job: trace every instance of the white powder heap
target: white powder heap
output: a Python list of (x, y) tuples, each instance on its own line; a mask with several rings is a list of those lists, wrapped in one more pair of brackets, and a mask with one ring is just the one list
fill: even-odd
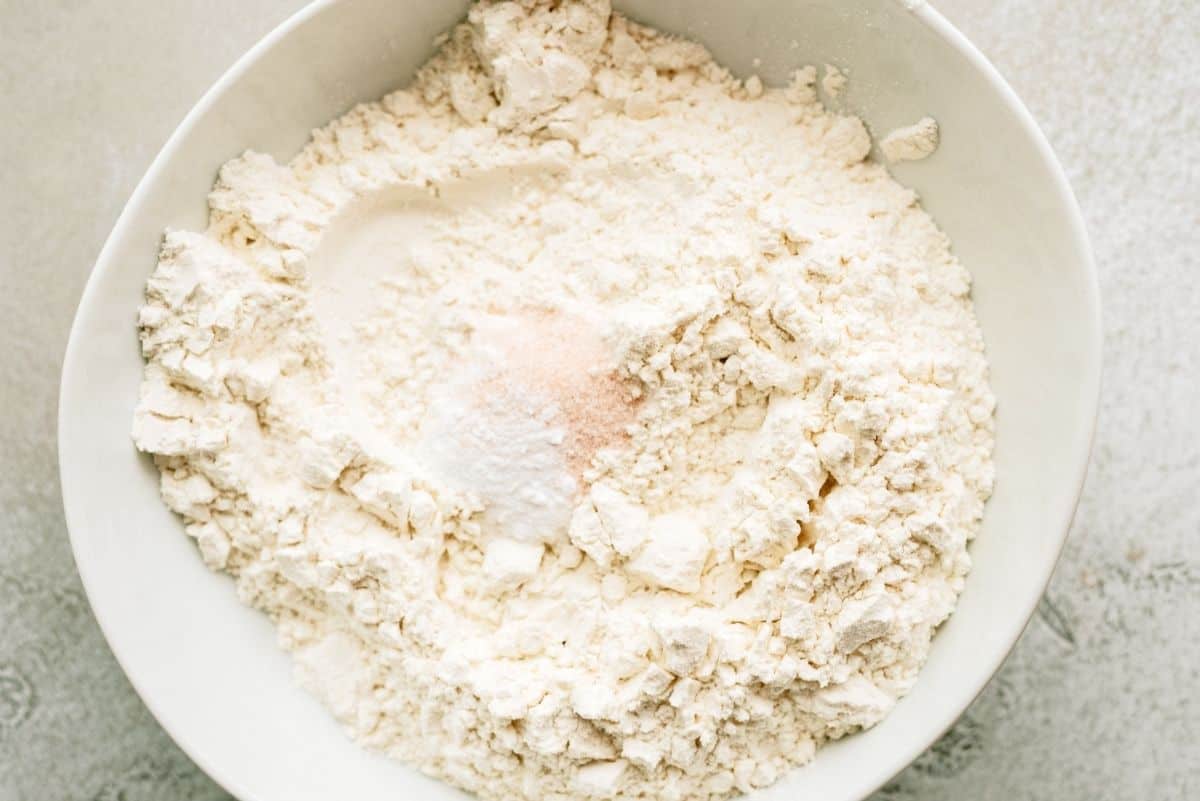
[(138, 447), (155, 455), (167, 504), (183, 516), (207, 563), (234, 576), (241, 598), (271, 615), (301, 677), (359, 741), (487, 798), (718, 798), (770, 784), (828, 740), (876, 723), (914, 683), (935, 629), (951, 612), (969, 567), (967, 549), (990, 491), (993, 403), (966, 273), (914, 195), (866, 159), (871, 143), (860, 119), (828, 113), (817, 101), (814, 69), (801, 69), (783, 90), (734, 79), (701, 48), (612, 15), (606, 1), (478, 3), (409, 88), (357, 108), (322, 130), (287, 167), (250, 152), (221, 169), (206, 234), (168, 231), (139, 322), (147, 366), (133, 431)]

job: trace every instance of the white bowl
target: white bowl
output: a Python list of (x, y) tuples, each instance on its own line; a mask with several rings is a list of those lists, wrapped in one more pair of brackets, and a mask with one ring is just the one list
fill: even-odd
[[(65, 358), (59, 424), (61, 483), (75, 557), (96, 616), (123, 668), (154, 715), (185, 751), (218, 782), (244, 801), (289, 801), (457, 798), (463, 794), (352, 744), (320, 705), (291, 684), (288, 658), (276, 646), (270, 622), (236, 600), (232, 581), (205, 568), (180, 524), (159, 500), (155, 466), (135, 451), (129, 432), (142, 369), (134, 321), (164, 227), (203, 228), (206, 196), (219, 164), (249, 147), (286, 159), (302, 146), (312, 128), (407, 81), (430, 53), (434, 36), (460, 18), (466, 4), (441, 1), (345, 0), (315, 3), (289, 20), (244, 56), (189, 113), (144, 177), (111, 234), (83, 295)], [(895, 175), (917, 189), (974, 277), (976, 309), (985, 334), (998, 404), (995, 493), (972, 551), (975, 565), (956, 613), (937, 635), (930, 658), (914, 690), (881, 725), (820, 750), (813, 764), (792, 772), (758, 798), (851, 801), (864, 798), (910, 762), (958, 717), (999, 666), (1027, 622), (1049, 578), (1066, 535), (1086, 468), (1098, 397), (1100, 341), (1097, 286), (1083, 224), (1061, 169), (1027, 111), (987, 61), (937, 13), (917, 0), (762, 0), (734, 4), (713, 0), (644, 0), (617, 4), (638, 20), (699, 39), (738, 74), (754, 71), (776, 83), (797, 65), (831, 63), (847, 68), (852, 81), (843, 101), (878, 134), (929, 113), (942, 124), (943, 145), (927, 162), (898, 166)]]

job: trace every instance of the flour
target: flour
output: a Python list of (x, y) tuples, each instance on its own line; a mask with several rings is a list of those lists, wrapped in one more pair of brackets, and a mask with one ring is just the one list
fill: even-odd
[(824, 73), (821, 81), (821, 85), (827, 97), (831, 100), (836, 100), (846, 88), (848, 81), (847, 77), (844, 72), (834, 65), (826, 64), (824, 67)]
[(880, 148), (887, 160), (892, 162), (920, 160), (929, 156), (937, 149), (939, 142), (939, 128), (936, 120), (930, 117), (924, 117), (916, 123), (896, 129), (887, 134), (880, 142)]
[[(866, 158), (872, 144), (860, 119), (830, 113), (817, 102), (815, 69), (800, 69), (784, 89), (734, 79), (700, 47), (627, 22), (601, 1), (553, 3), (477, 3), (409, 88), (357, 108), (327, 127), (286, 167), (250, 152), (221, 168), (205, 234), (168, 231), (139, 321), (147, 366), (133, 431), (138, 447), (156, 455), (165, 503), (182, 515), (207, 564), (234, 575), (241, 598), (272, 616), (302, 685), (318, 695), (357, 740), (487, 798), (719, 798), (771, 784), (825, 742), (878, 722), (914, 683), (935, 629), (951, 612), (970, 565), (967, 550), (990, 492), (993, 403), (966, 273), (914, 196)], [(823, 90), (841, 91), (827, 69)]]

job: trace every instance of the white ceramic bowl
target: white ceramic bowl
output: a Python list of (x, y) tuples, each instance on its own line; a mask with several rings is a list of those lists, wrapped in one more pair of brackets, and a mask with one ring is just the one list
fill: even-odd
[[(72, 545), (93, 609), (120, 663), (152, 712), (186, 752), (215, 779), (244, 801), (292, 801), (456, 798), (462, 794), (350, 743), (323, 708), (290, 682), (289, 666), (264, 616), (238, 603), (230, 579), (209, 571), (158, 496), (156, 469), (133, 448), (129, 433), (142, 368), (135, 328), (136, 314), (164, 227), (203, 227), (206, 195), (219, 165), (249, 146), (285, 160), (302, 146), (311, 129), (406, 82), (430, 53), (433, 37), (461, 17), (466, 3), (437, 0), (343, 0), (315, 3), (285, 23), (243, 57), (191, 111), (145, 175), (112, 232), (83, 295), (65, 358), (59, 424), (61, 479)], [(930, 113), (942, 124), (943, 144), (931, 160), (895, 168), (895, 175), (918, 190), (975, 278), (975, 304), (985, 334), (998, 402), (995, 492), (973, 551), (975, 565), (956, 613), (937, 635), (932, 654), (915, 688), (878, 727), (820, 750), (814, 762), (757, 796), (766, 799), (861, 800), (909, 763), (958, 717), (1002, 662), (1031, 615), (1063, 545), (1084, 475), (1098, 397), (1100, 343), (1097, 288), (1083, 224), (1062, 171), (1025, 108), (986, 60), (936, 12), (919, 2), (892, 0), (644, 0), (617, 4), (638, 20), (699, 39), (738, 74), (755, 71), (776, 83), (798, 65), (832, 63), (848, 69), (852, 81), (843, 101), (878, 133)]]

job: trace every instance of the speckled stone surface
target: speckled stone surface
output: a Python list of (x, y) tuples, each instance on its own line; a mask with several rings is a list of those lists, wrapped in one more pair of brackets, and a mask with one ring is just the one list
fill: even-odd
[[(1046, 598), (1006, 666), (956, 727), (873, 801), (1122, 801), (1126, 799), (1177, 801), (1200, 798), (1200, 411), (1200, 5), (1193, 0), (942, 0), (936, 5), (989, 55), (1032, 109), (1064, 163), (1086, 215), (1096, 252), (1104, 304), (1105, 382), (1094, 460), (1070, 542)], [(166, 137), (206, 87), (244, 50), (303, 2), (296, 0), (0, 0), (0, 164), (0, 641), (0, 801), (214, 801), (228, 798), (173, 745), (134, 695), (100, 635), (82, 593), (67, 543), (57, 484), (54, 421), (59, 368), (74, 308), (93, 260), (126, 198)]]

